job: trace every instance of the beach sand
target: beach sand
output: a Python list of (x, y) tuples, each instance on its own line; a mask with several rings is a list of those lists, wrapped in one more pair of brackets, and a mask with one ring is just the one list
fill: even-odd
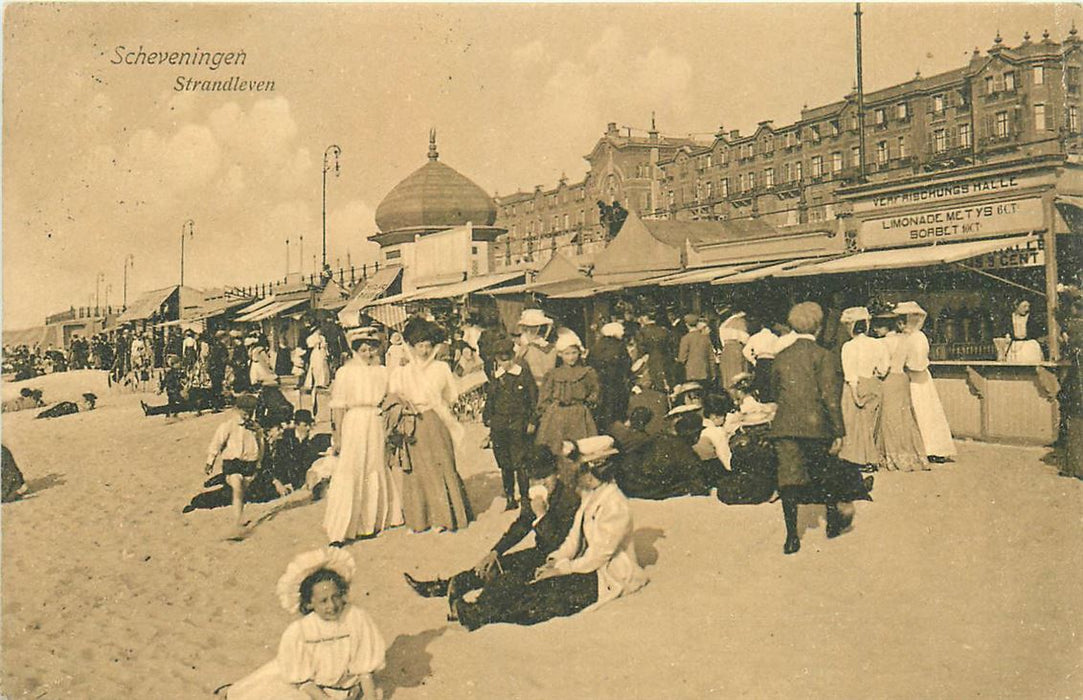
[[(417, 598), (403, 581), (402, 571), (428, 577), (455, 572), (478, 561), (515, 516), (504, 512), (499, 477), (490, 452), (478, 449), (485, 429), (470, 425), (458, 462), (479, 519), (462, 532), (411, 534), (399, 529), (347, 547), (359, 565), (350, 598), (370, 612), (388, 642), (388, 663), (377, 680), (393, 698), (972, 698), (976, 697), (1075, 698), (1083, 696), (1083, 606), (1078, 583), (1083, 566), (1083, 482), (1058, 477), (1039, 449), (960, 442), (959, 462), (924, 473), (879, 473), (872, 503), (858, 503), (854, 530), (831, 542), (824, 538), (821, 509), (802, 509), (803, 549), (791, 557), (780, 553), (784, 537), (779, 504), (729, 507), (707, 497), (633, 503), (636, 549), (652, 580), (643, 591), (590, 613), (529, 627), (494, 625), (472, 633), (446, 621), (443, 601)], [(188, 498), (201, 488), (206, 445), (223, 415), (144, 418), (138, 399), (164, 403), (164, 398), (109, 389), (102, 374), (85, 370), (3, 386), (5, 399), (24, 385), (45, 386), (47, 400), (75, 399), (87, 389), (99, 395), (99, 410), (47, 421), (30, 411), (3, 415), (3, 435), (31, 486), (27, 499), (2, 506), (2, 693), (9, 698), (207, 698), (216, 686), (242, 677), (271, 658), (290, 616), (277, 605), (274, 584), (294, 555), (326, 544), (320, 525), (324, 505), (295, 498), (246, 508), (255, 525), (244, 542), (223, 541), (230, 519), (227, 509), (180, 514)]]

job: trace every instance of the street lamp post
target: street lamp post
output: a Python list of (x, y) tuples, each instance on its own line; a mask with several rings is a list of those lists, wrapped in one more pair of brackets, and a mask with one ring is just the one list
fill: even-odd
[(130, 253), (124, 258), (123, 279), (123, 301), (122, 299), (123, 308), (126, 309), (127, 301), (127, 276), (129, 267), (134, 268), (134, 255)]
[(290, 240), (288, 237), (285, 239), (286, 257), (286, 267), (285, 274), (288, 279), (290, 268), (290, 257), (289, 252)]
[(95, 302), (95, 313), (97, 313), (100, 306), (100, 300), (101, 286), (105, 279), (105, 274), (102, 272), (98, 272), (96, 279)]
[(184, 286), (184, 260), (185, 238), (192, 238), (194, 235), (194, 222), (191, 218), (182, 223), (181, 244), (180, 267), (180, 286)]
[(326, 215), (327, 173), (332, 167), (329, 163), (329, 157), (333, 159), (333, 166), (335, 177), (339, 176), (339, 163), (338, 159), (341, 154), (341, 150), (338, 145), (331, 144), (325, 151), (323, 160), (322, 179), (322, 260), (323, 268), (327, 269), (327, 236)]

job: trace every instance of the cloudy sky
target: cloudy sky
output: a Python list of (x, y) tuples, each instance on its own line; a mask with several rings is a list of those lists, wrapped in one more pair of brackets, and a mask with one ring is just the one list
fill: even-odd
[[(320, 238), (322, 153), (330, 143), (342, 147), (341, 176), (328, 182), (328, 259), (358, 262), (372, 257), (373, 211), (390, 188), (425, 161), (428, 128), (437, 127), (441, 159), (491, 192), (505, 193), (584, 175), (586, 154), (610, 121), (645, 130), (653, 110), (665, 135), (712, 134), (720, 124), (745, 131), (766, 118), (780, 125), (798, 118), (801, 107), (839, 100), (854, 84), (852, 5), (314, 5), (42, 5), (4, 7), (3, 80), (3, 325), (10, 329), (41, 323), (44, 315), (93, 300), (99, 274), (104, 274), (110, 302), (120, 302), (124, 256), (134, 254), (128, 296), (177, 282), (182, 222), (193, 219), (195, 235), (186, 245), (186, 282), (197, 287), (252, 284), (285, 274), (290, 244), (290, 269), (311, 271)], [(1009, 46), (1047, 29), (1059, 40), (1082, 15), (1076, 5), (893, 5), (865, 3), (865, 87), (870, 90), (961, 66), (974, 48), (989, 49), (998, 28)], [(115, 66), (117, 46), (148, 51), (245, 51), (243, 67)], [(274, 80), (274, 93), (185, 93), (173, 91), (177, 76), (220, 79)], [(304, 261), (299, 260), (298, 237), (304, 235)]]

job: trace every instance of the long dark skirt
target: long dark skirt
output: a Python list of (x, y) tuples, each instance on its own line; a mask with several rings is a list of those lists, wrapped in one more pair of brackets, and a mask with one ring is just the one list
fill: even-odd
[(717, 482), (717, 496), (720, 501), (731, 505), (764, 503), (771, 499), (778, 485), (777, 460), (774, 448), (768, 437), (770, 425), (764, 424), (752, 426), (743, 427), (730, 439), (731, 457), (731, 470), (722, 472)]
[(509, 623), (523, 625), (532, 625), (557, 617), (570, 616), (583, 610), (598, 601), (598, 580), (597, 571), (586, 574), (567, 574), (525, 584), (511, 577), (501, 577), (493, 584), (485, 587), (475, 603), (459, 606), (460, 622), (472, 629), (491, 623)]
[(843, 461), (829, 454), (830, 440), (790, 438), (775, 438), (774, 445), (778, 462), (778, 485), (780, 490), (787, 489), (799, 503), (814, 504), (824, 504), (873, 499), (865, 486), (858, 465)]
[(0, 459), (0, 478), (2, 478), (2, 492), (0, 501), (7, 502), (17, 499), (19, 490), (24, 486), (25, 482), (24, 477), (17, 465), (11, 452), (6, 446), (2, 446), (2, 459)]

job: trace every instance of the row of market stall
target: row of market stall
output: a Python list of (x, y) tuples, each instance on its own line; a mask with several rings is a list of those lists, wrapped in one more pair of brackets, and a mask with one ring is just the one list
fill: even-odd
[[(339, 315), (345, 325), (359, 324), (365, 316), (395, 327), (416, 309), (451, 302), (464, 314), (471, 308), (493, 306), (509, 327), (524, 306), (538, 304), (586, 336), (631, 296), (649, 308), (674, 308), (685, 311), (725, 308), (749, 310), (811, 298), (826, 303), (864, 303), (871, 298), (918, 301), (930, 314), (926, 330), (932, 342), (933, 374), (956, 436), (1048, 444), (1057, 438), (1059, 419), (1057, 394), (1062, 367), (1057, 319), (1058, 284), (1077, 283), (1083, 257), (1083, 167), (1074, 157), (1036, 158), (954, 170), (941, 176), (922, 174), (909, 180), (861, 185), (842, 190), (843, 209), (834, 220), (777, 228), (757, 219), (722, 221), (653, 221), (630, 216), (615, 239), (588, 264), (555, 255), (537, 272), (504, 272), (406, 293), (385, 294), (374, 289), (350, 299)], [(999, 340), (1019, 299), (1027, 300), (1042, 328), (1043, 361), (1023, 364), (1005, 361)]]

